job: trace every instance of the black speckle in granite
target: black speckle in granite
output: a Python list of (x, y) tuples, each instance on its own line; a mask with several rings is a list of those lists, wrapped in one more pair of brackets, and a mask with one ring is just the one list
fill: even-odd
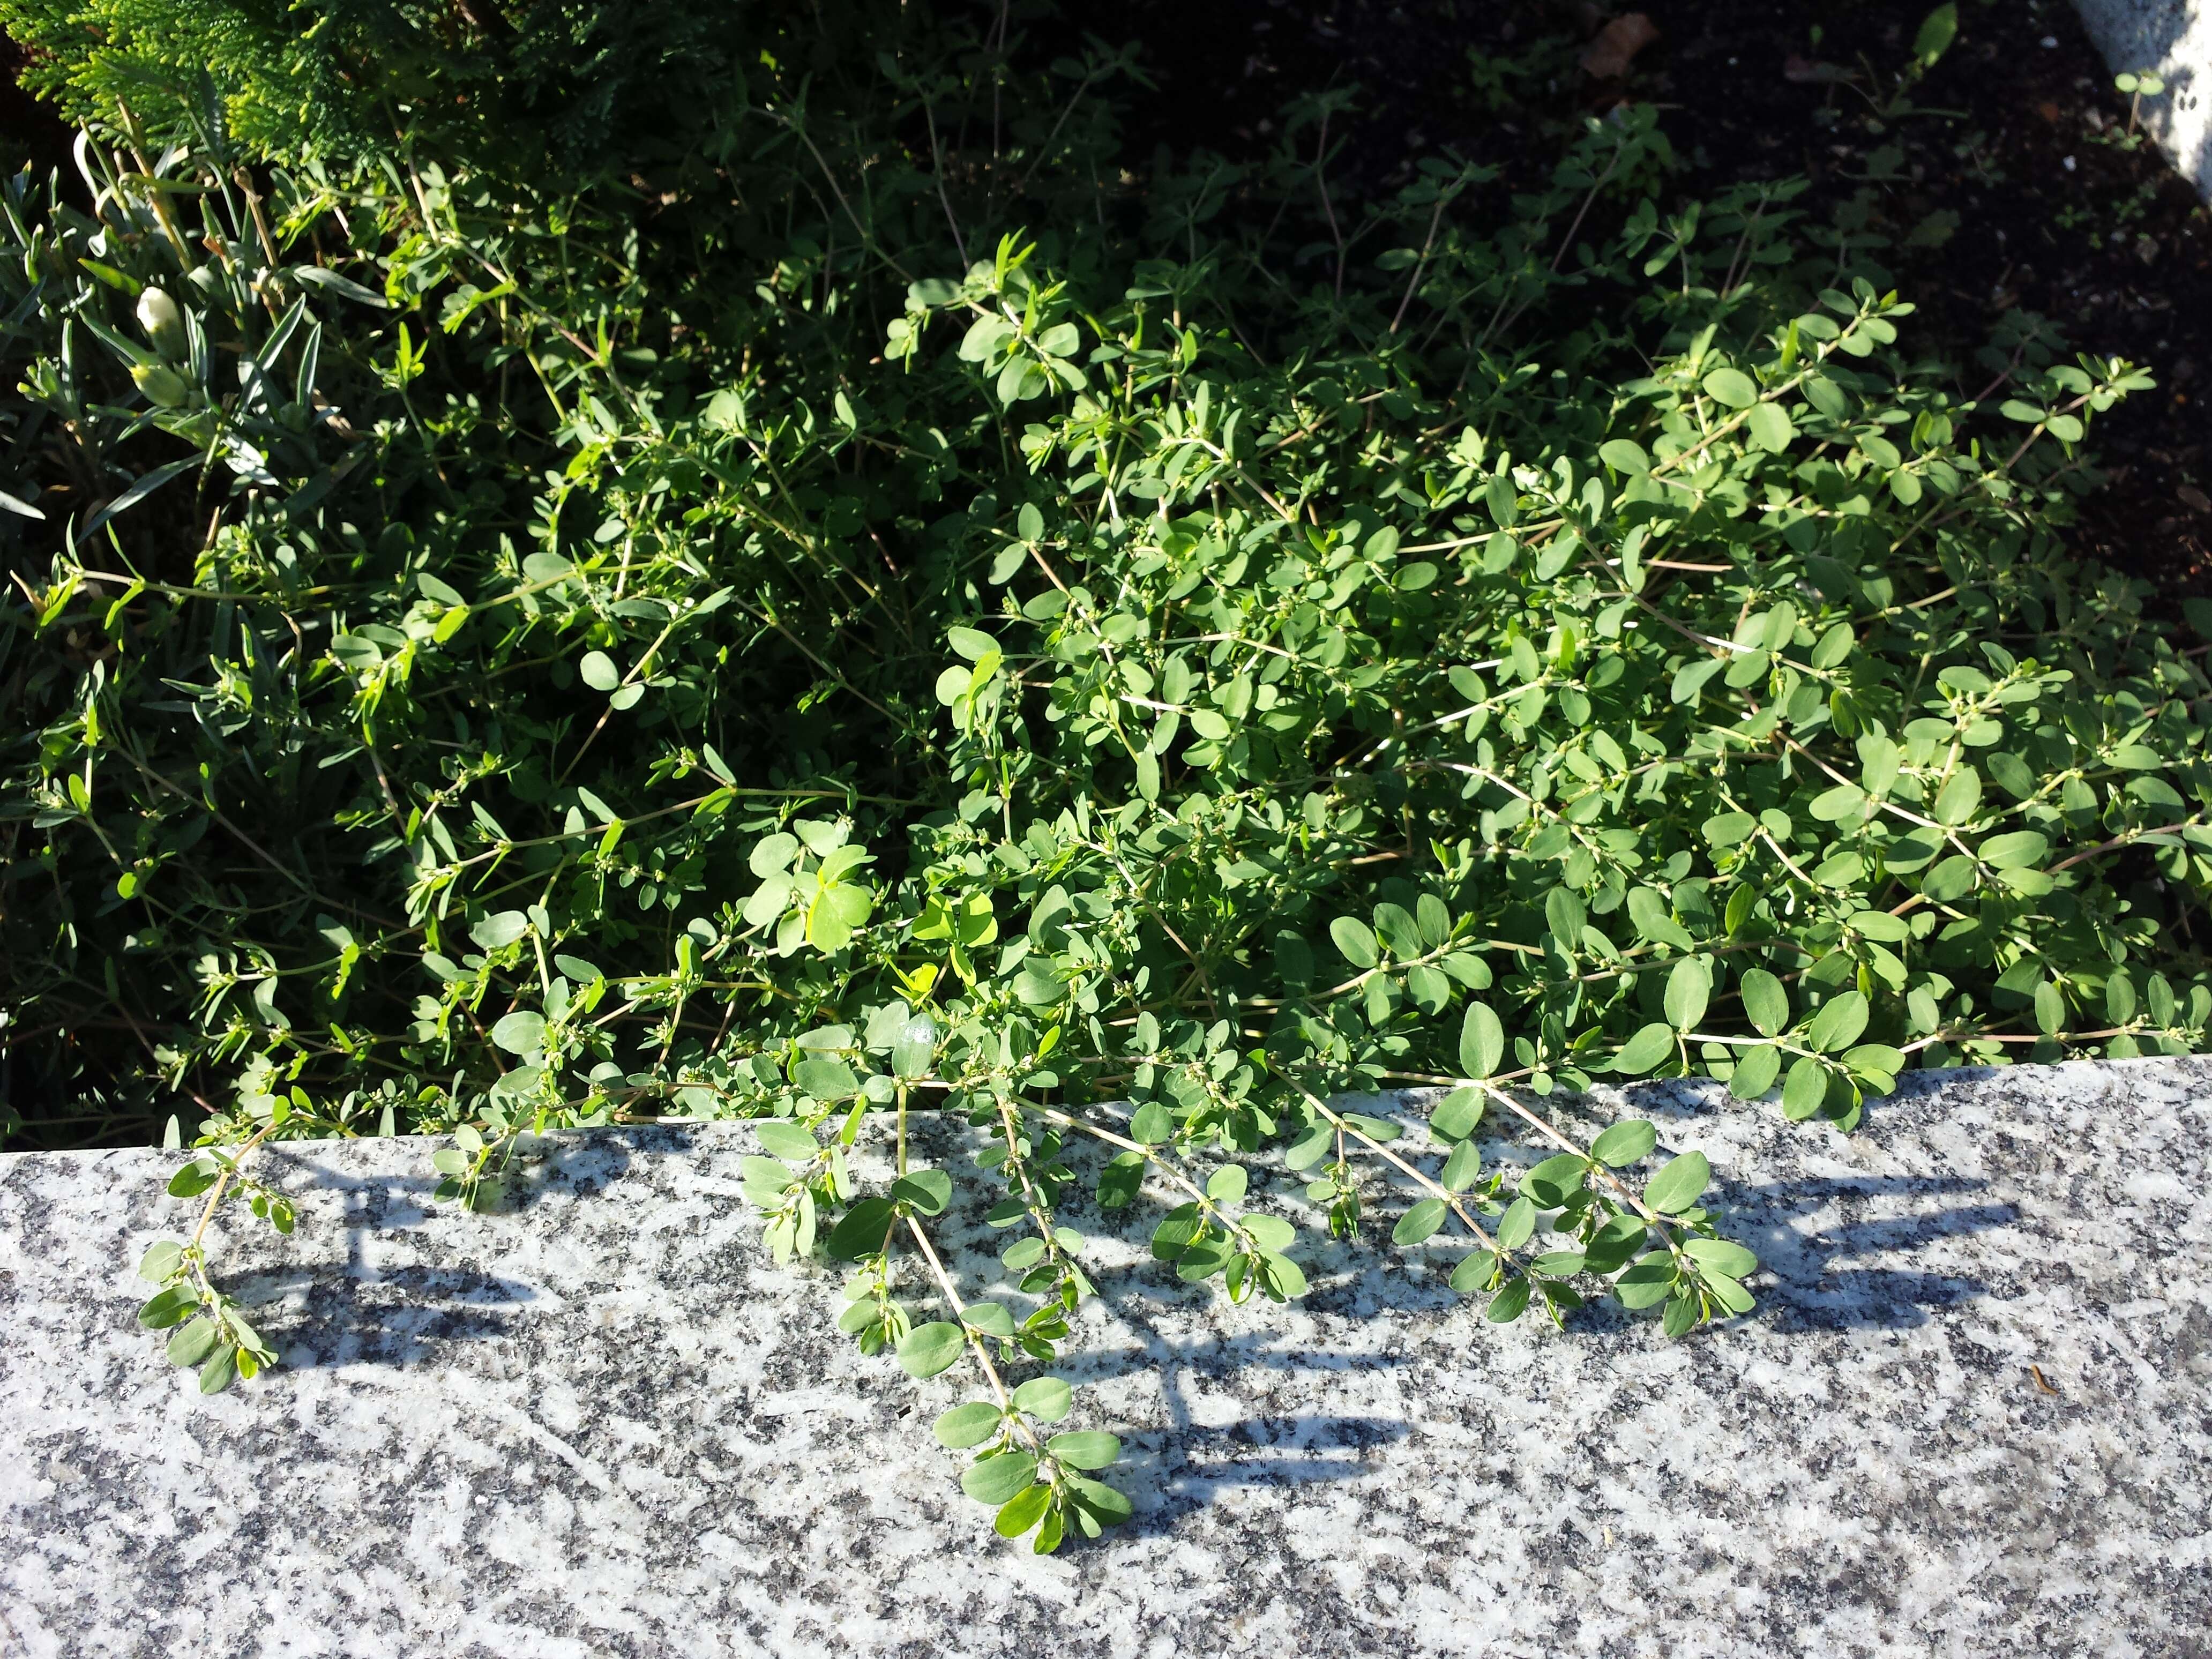
[[(742, 1127), (668, 1126), (554, 1139), (539, 1146), (506, 1214), (475, 1218), (434, 1206), (421, 1142), (275, 1148), (268, 1168), (301, 1208), (293, 1240), (228, 1222), (222, 1259), (288, 1368), (210, 1402), (132, 1324), (137, 1252), (188, 1222), (157, 1154), (33, 1155), (0, 1161), (0, 1650), (9, 1654), (896, 1655), (1410, 1654), (2204, 1656), (2212, 1615), (2212, 1233), (2204, 1201), (2212, 1066), (2160, 1061), (1917, 1079), (1852, 1139), (1682, 1085), (1632, 1091), (1674, 1149), (1705, 1149), (1729, 1229), (1762, 1255), (1758, 1312), (1680, 1344), (1616, 1309), (1594, 1308), (1567, 1333), (1491, 1327), (1445, 1287), (1450, 1253), (1303, 1245), (1315, 1292), (1292, 1309), (1232, 1308), (1146, 1259), (1151, 1212), (1085, 1218), (1102, 1287), (1060, 1370), (1079, 1383), (1077, 1425), (1121, 1432), (1135, 1524), (1042, 1563), (996, 1537), (927, 1432), (936, 1412), (978, 1391), (957, 1373), (917, 1386), (836, 1334), (836, 1273), (769, 1264), (738, 1193)], [(963, 1293), (1006, 1295), (977, 1206), (943, 1230)], [(923, 1155), (960, 1160), (964, 1129), (933, 1121), (916, 1131)]]

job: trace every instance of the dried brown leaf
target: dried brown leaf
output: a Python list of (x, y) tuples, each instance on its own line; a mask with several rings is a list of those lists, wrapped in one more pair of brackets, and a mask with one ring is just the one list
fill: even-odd
[(1659, 38), (1659, 31), (1646, 14), (1632, 11), (1612, 21), (1604, 27), (1581, 57), (1580, 64), (1584, 72), (1597, 79), (1615, 79), (1625, 75), (1636, 54)]

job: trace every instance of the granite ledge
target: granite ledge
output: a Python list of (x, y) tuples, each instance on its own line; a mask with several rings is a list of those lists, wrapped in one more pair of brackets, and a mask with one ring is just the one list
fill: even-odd
[[(1101, 1543), (1039, 1560), (995, 1538), (925, 1425), (968, 1391), (956, 1371), (919, 1386), (836, 1335), (835, 1274), (770, 1265), (738, 1194), (742, 1126), (662, 1127), (555, 1139), (509, 1213), (475, 1218), (432, 1206), (422, 1142), (285, 1146), (271, 1160), (301, 1212), (292, 1240), (234, 1225), (225, 1259), (288, 1365), (255, 1385), (206, 1401), (131, 1322), (137, 1252), (184, 1219), (161, 1187), (172, 1159), (140, 1151), (0, 1158), (0, 1644), (13, 1654), (534, 1655), (1018, 1654), (2204, 1655), (2212, 1627), (2212, 1230), (2205, 1204), (2212, 1063), (2157, 1060), (1919, 1079), (1849, 1138), (1679, 1084), (1627, 1091), (1670, 1148), (1706, 1151), (1731, 1227), (1764, 1258), (1757, 1314), (1680, 1343), (1602, 1310), (1569, 1329), (1491, 1327), (1445, 1286), (1447, 1254), (1303, 1246), (1315, 1291), (1290, 1310), (1244, 1307), (1182, 1286), (1143, 1256), (1144, 1209), (1121, 1228), (1086, 1212), (1102, 1287), (1060, 1372), (1079, 1384), (1077, 1425), (1121, 1432), (1135, 1522)], [(987, 1231), (965, 1214), (947, 1230), (965, 1286), (996, 1279)], [(933, 1124), (917, 1143), (951, 1160), (963, 1132)]]

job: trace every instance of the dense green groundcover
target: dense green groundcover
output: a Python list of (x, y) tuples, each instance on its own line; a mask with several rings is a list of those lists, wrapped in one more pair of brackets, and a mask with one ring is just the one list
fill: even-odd
[[(850, 1260), (844, 1328), (924, 1376), (971, 1355), (988, 1396), (939, 1422), (1004, 1531), (1049, 1547), (1123, 1516), (1110, 1434), (1051, 1431), (1072, 1405), (1048, 1361), (1088, 1285), (1067, 1203), (1158, 1203), (1158, 1255), (1236, 1297), (1298, 1294), (1293, 1215), (1350, 1235), (1378, 1207), (1397, 1247), (1462, 1247), (1451, 1282), (1503, 1321), (1608, 1291), (1677, 1332), (1749, 1304), (1750, 1252), (1717, 1236), (1699, 1156), (1657, 1162), (1650, 1123), (1576, 1129), (1590, 1079), (1701, 1073), (1846, 1127), (1907, 1067), (2197, 1047), (2212, 1004), (2195, 928), (2212, 862), (2203, 646), (2144, 615), (2141, 589), (2066, 556), (2092, 418), (2148, 378), (2013, 319), (1969, 376), (1912, 356), (1911, 309), (1774, 185), (1684, 203), (1653, 112), (1626, 106), (1565, 132), (1552, 177), (1513, 181), (1444, 152), (1360, 200), (1331, 178), (1346, 97), (1295, 106), (1272, 165), (1120, 153), (1119, 112), (1141, 70), (1103, 44), (1051, 60), (1047, 14), (861, 0), (816, 6), (145, 6), (137, 0), (0, 0), (87, 131), (77, 181), (18, 178), (7, 191), (7, 596), (0, 613), (0, 971), (17, 1144), (128, 1133), (185, 1096), (200, 1231), (149, 1255), (147, 1319), (215, 1389), (271, 1352), (207, 1275), (205, 1218), (227, 1196), (291, 1224), (243, 1158), (263, 1138), (444, 1131), (444, 1194), (489, 1206), (520, 1133), (651, 1115), (763, 1119), (747, 1183), (775, 1250)], [(927, 1243), (948, 1172), (856, 1192), (842, 1157), (870, 1109), (964, 1113), (1007, 1244), (1000, 1297), (962, 1303)], [(1331, 1101), (1404, 1084), (1443, 1085), (1423, 1142)], [(1533, 1168), (1484, 1166), (1477, 1124), (1550, 1154)], [(1307, 1200), (1255, 1206), (1285, 1166)]]

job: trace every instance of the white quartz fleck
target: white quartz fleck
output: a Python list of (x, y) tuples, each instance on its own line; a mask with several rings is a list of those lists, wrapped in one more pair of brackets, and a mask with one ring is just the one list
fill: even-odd
[[(555, 1659), (571, 1655), (1297, 1655), (2198, 1654), (2212, 1608), (2212, 1208), (2205, 1205), (2212, 1065), (2154, 1061), (1923, 1079), (1849, 1137), (1686, 1085), (1629, 1091), (1670, 1151), (1705, 1150), (1727, 1229), (1761, 1254), (1758, 1313), (1681, 1343), (1604, 1307), (1570, 1326), (1492, 1328), (1446, 1287), (1451, 1252), (1302, 1245), (1315, 1291), (1294, 1308), (1241, 1307), (1177, 1283), (1145, 1249), (1152, 1214), (1074, 1213), (1101, 1289), (1060, 1370), (1079, 1385), (1073, 1425), (1120, 1432), (1133, 1526), (1043, 1561), (996, 1537), (927, 1430), (935, 1413), (981, 1390), (958, 1371), (917, 1386), (836, 1334), (837, 1273), (774, 1267), (738, 1196), (743, 1127), (658, 1127), (550, 1140), (507, 1213), (476, 1218), (425, 1205), (427, 1147), (406, 1141), (278, 1148), (269, 1168), (300, 1206), (290, 1242), (227, 1221), (221, 1255), (289, 1368), (210, 1401), (131, 1322), (137, 1253), (188, 1223), (150, 1152), (0, 1158), (0, 1652), (217, 1652)], [(992, 1235), (972, 1210), (950, 1218), (947, 1256), (966, 1293), (1004, 1296)], [(929, 1121), (915, 1131), (923, 1157), (960, 1164), (966, 1131)], [(1306, 1214), (1294, 1182), (1262, 1174), (1261, 1201)]]

